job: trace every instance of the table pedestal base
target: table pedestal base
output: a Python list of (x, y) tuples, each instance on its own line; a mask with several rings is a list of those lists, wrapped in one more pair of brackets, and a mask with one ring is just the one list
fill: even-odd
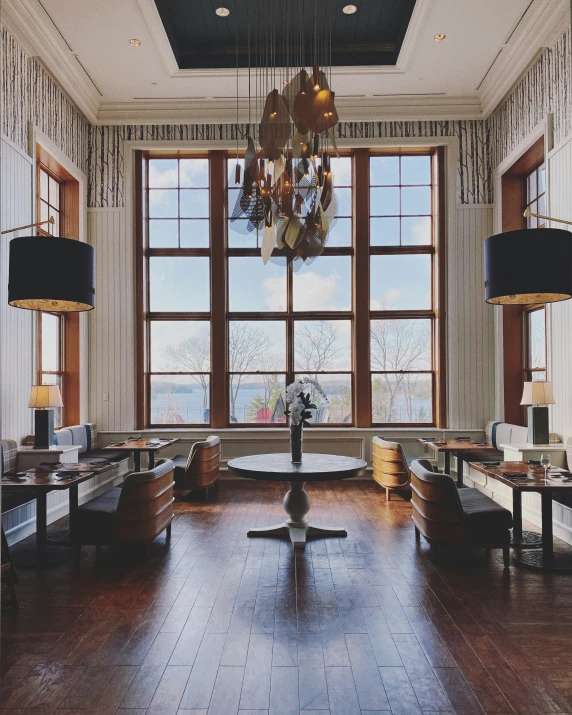
[(517, 554), (513, 554), (513, 558), (515, 562), (524, 567), (543, 571), (558, 572), (572, 572), (572, 554), (556, 552), (547, 557), (541, 550), (530, 550)]
[(347, 537), (347, 530), (340, 528), (319, 526), (308, 523), (305, 518), (310, 508), (310, 498), (304, 488), (305, 482), (298, 481), (289, 483), (290, 489), (284, 497), (283, 505), (286, 512), (290, 518), (286, 522), (269, 527), (253, 528), (248, 531), (248, 537), (276, 537), (289, 536), (294, 548), (304, 549), (308, 536)]
[(511, 538), (510, 545), (513, 547), (523, 549), (537, 549), (541, 548), (543, 544), (542, 539), (542, 534), (529, 531), (521, 531), (520, 536), (515, 534), (515, 530), (511, 530)]

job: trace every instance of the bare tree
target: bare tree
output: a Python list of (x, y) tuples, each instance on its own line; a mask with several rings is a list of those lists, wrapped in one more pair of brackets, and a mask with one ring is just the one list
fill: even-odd
[(424, 369), (430, 357), (430, 339), (429, 342), (423, 321), (400, 319), (372, 320), (371, 335), (371, 362), (372, 370), (387, 371), (392, 374), (380, 374), (382, 392), (380, 404), (376, 406), (382, 414), (381, 421), (391, 423), (398, 394), (403, 391), (410, 422), (412, 418), (412, 399), (418, 379), (417, 375), (406, 374), (412, 370)]
[(231, 374), (230, 379), (230, 409), (231, 419), (236, 419), (236, 402), (240, 386), (244, 378), (244, 373), (259, 370), (260, 361), (267, 352), (271, 345), (269, 337), (259, 328), (247, 325), (239, 325), (235, 323), (231, 323), (229, 339), (229, 361)]
[(210, 361), (210, 337), (204, 334), (197, 336), (189, 337), (177, 344), (166, 346), (164, 353), (172, 370), (195, 374), (189, 375), (190, 379), (200, 385), (203, 391), (203, 415), (208, 407), (209, 401)]
[(340, 354), (341, 348), (335, 346), (338, 339), (338, 328), (330, 321), (321, 320), (314, 323), (310, 326), (306, 325), (296, 332), (296, 361), (300, 366), (302, 371), (311, 375), (326, 369), (331, 366), (331, 361)]

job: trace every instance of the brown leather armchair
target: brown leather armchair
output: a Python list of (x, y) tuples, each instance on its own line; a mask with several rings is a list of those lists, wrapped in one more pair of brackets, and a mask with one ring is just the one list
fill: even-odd
[(373, 437), (372, 442), (373, 479), (386, 490), (386, 500), (390, 501), (390, 494), (392, 490), (410, 490), (410, 472), (409, 463), (416, 457), (407, 458), (400, 443), (387, 440), (382, 437)]
[(76, 561), (79, 561), (81, 545), (93, 545), (114, 544), (124, 542), (143, 542), (147, 556), (152, 542), (164, 529), (170, 539), (173, 514), (173, 481), (174, 465), (170, 459), (160, 459), (152, 470), (131, 473), (126, 477), (122, 487), (116, 487), (73, 510), (70, 516), (70, 524), (71, 538), (74, 546)]
[(175, 483), (178, 488), (190, 490), (205, 488), (205, 499), (208, 499), (209, 488), (214, 484), (218, 489), (218, 481), (220, 474), (220, 438), (216, 436), (210, 436), (204, 441), (194, 443), (188, 456), (178, 455), (173, 458), (175, 469)]
[(512, 517), (511, 513), (478, 490), (473, 488), (458, 489), (453, 479), (448, 475), (432, 471), (432, 464), (427, 460), (414, 460), (411, 465), (412, 516), (415, 526), (416, 543), (419, 543), (421, 533), (430, 544), (432, 559), (436, 559), (438, 547), (444, 545), (487, 549), (502, 548), (505, 568), (509, 566), (510, 535), (509, 530), (512, 526)]

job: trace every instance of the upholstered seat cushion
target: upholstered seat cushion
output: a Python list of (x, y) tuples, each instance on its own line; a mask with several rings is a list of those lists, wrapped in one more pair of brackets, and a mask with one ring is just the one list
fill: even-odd
[(84, 544), (102, 544), (111, 542), (114, 520), (122, 490), (119, 486), (109, 490), (103, 494), (73, 510), (70, 517), (70, 523), (72, 539)]
[(34, 501), (35, 495), (28, 489), (3, 489), (2, 492), (1, 509), (2, 513), (9, 511), (29, 502)]
[(174, 473), (174, 479), (176, 486), (183, 486), (188, 457), (183, 455), (178, 455), (174, 457), (173, 456), (172, 460), (175, 466)]
[(477, 535), (481, 538), (487, 534), (502, 532), (512, 527), (512, 513), (488, 497), (477, 489), (468, 488), (458, 490), (458, 494), (464, 514), (465, 525), (469, 533)]
[(502, 461), (504, 458), (504, 453), (499, 450), (485, 450), (481, 451), (475, 450), (476, 451), (464, 452), (464, 462), (472, 462), (495, 461), (495, 460)]
[(79, 462), (86, 463), (93, 460), (104, 459), (114, 462), (119, 462), (123, 460), (127, 460), (130, 454), (120, 450), (116, 451), (105, 449), (94, 449), (84, 453), (79, 456)]

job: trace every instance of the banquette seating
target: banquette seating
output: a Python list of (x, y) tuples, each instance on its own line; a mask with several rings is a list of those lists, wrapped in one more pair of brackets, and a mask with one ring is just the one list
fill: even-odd
[(175, 456), (172, 460), (175, 466), (175, 483), (177, 488), (191, 491), (195, 489), (205, 489), (205, 499), (208, 499), (209, 488), (214, 485), (218, 488), (218, 481), (220, 474), (220, 463), (221, 445), (219, 436), (210, 436), (204, 441), (194, 443), (188, 456), (180, 455)]
[[(5, 439), (0, 442), (0, 474), (17, 470), (17, 452), (18, 446), (16, 440)], [(3, 489), (2, 496), (2, 503), (1, 505), (2, 513), (6, 512), (30, 501), (30, 492), (26, 489), (12, 489), (9, 491)]]
[[(96, 427), (94, 423), (83, 424), (62, 428), (55, 431), (55, 443), (59, 446), (78, 446), (79, 458), (79, 462), (88, 462), (95, 459), (104, 459), (115, 462), (121, 462), (128, 459), (125, 452), (98, 448), (97, 433)], [(30, 435), (25, 439), (25, 444), (30, 445), (34, 445), (34, 436)]]
[(160, 459), (152, 470), (140, 472), (133, 472), (126, 477), (122, 487), (112, 488), (100, 496), (74, 509), (70, 516), (70, 529), (77, 562), (79, 558), (82, 545), (111, 545), (128, 542), (142, 542), (148, 555), (151, 542), (165, 529), (170, 538), (173, 512), (174, 463), (168, 459)]
[(510, 537), (509, 530), (512, 526), (512, 513), (478, 490), (470, 488), (458, 489), (454, 481), (449, 475), (433, 471), (431, 463), (427, 460), (413, 460), (411, 466), (412, 512), (417, 542), (422, 534), (430, 544), (433, 561), (437, 556), (439, 546), (452, 546), (468, 548), (502, 549), (505, 568), (509, 566)]
[(528, 431), (526, 427), (500, 422), (491, 422), (487, 423), (485, 432), (487, 445), (494, 447), (495, 451), (488, 450), (484, 451), (475, 450), (465, 453), (465, 463), (473, 462), (495, 460), (503, 460), (504, 454), (499, 445), (510, 444), (521, 444), (526, 443)]
[(385, 489), (387, 502), (392, 490), (410, 490), (410, 464), (416, 457), (407, 457), (400, 443), (387, 440), (382, 437), (373, 437), (372, 442), (372, 452), (373, 478), (375, 482)]

